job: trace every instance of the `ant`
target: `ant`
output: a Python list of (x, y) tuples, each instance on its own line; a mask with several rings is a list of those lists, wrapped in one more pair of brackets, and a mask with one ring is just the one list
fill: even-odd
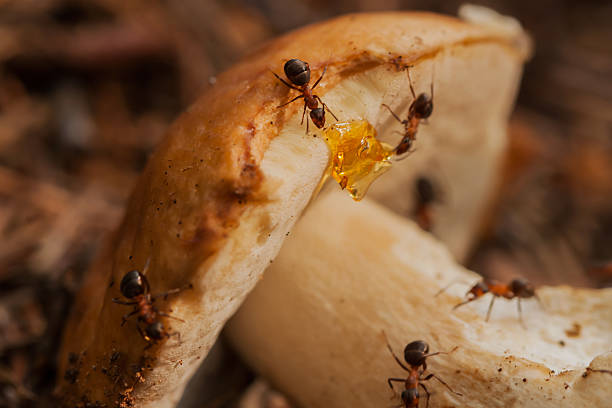
[[(311, 88), (309, 86), (311, 71), (308, 63), (295, 58), (288, 61), (284, 64), (284, 71), (291, 84), (284, 80), (276, 73), (272, 72), (283, 84), (292, 89), (299, 91), (301, 94), (288, 102), (278, 106), (279, 108), (287, 105), (299, 99), (304, 98), (304, 106), (301, 124), (303, 124), (306, 111), (306, 108), (310, 109), (309, 115), (315, 126), (320, 129), (324, 127), (325, 123), (325, 108), (337, 121), (338, 119), (318, 95), (314, 95), (313, 92), (325, 74), (327, 67), (325, 67), (321, 75)], [(306, 133), (308, 133), (309, 126), (307, 119), (307, 124)], [(319, 107), (318, 102), (323, 106)]]
[[(434, 378), (440, 382), (450, 391), (459, 396), (463, 395), (452, 390), (450, 386), (437, 376), (432, 373), (423, 378), (421, 377), (427, 369), (426, 358), (442, 354), (448, 354), (454, 352), (458, 347), (453, 348), (450, 352), (441, 352), (429, 353), (429, 345), (425, 342), (421, 340), (417, 340), (410, 343), (404, 348), (404, 359), (409, 367), (403, 364), (394, 352), (385, 334), (387, 346), (392, 355), (396, 361), (403, 369), (409, 373), (407, 378), (388, 378), (387, 381), (391, 389), (395, 391), (391, 382), (403, 382), (406, 389), (402, 392), (401, 397), (405, 408), (418, 408), (419, 400), (419, 393), (418, 386), (422, 387), (426, 394), (427, 398), (426, 407), (428, 407), (430, 394), (426, 387), (422, 382)], [(403, 406), (399, 404), (398, 408)]]
[[(145, 324), (144, 331), (140, 325), (137, 325), (139, 332), (145, 341), (149, 342), (148, 348), (158, 341), (171, 336), (166, 330), (158, 318), (160, 316), (171, 318), (184, 322), (184, 320), (159, 311), (153, 305), (156, 299), (162, 297), (167, 298), (168, 295), (175, 294), (183, 290), (183, 288), (172, 289), (163, 293), (151, 295), (149, 283), (145, 275), (147, 269), (149, 264), (148, 260), (142, 273), (137, 270), (128, 271), (121, 280), (120, 289), (123, 296), (130, 301), (124, 301), (117, 298), (112, 298), (112, 302), (123, 305), (134, 305), (134, 309), (129, 313), (123, 316), (121, 326), (123, 326), (132, 315), (138, 314), (138, 321)], [(190, 283), (187, 288), (193, 287)]]
[(432, 79), (430, 91), (431, 95), (421, 92), (417, 97), (412, 83), (409, 70), (410, 67), (406, 67), (411, 91), (413, 97), (413, 101), (409, 107), (407, 119), (401, 120), (391, 109), (387, 104), (381, 105), (387, 108), (394, 118), (404, 126), (404, 136), (394, 150), (396, 155), (401, 155), (406, 152), (409, 152), (415, 140), (419, 125), (421, 121), (429, 118), (433, 111), (433, 98), (434, 92)]
[[(490, 316), (493, 305), (496, 298), (501, 297), (510, 300), (516, 298), (519, 318), (522, 326), (525, 327), (522, 316), (521, 299), (534, 298), (541, 303), (532, 284), (526, 280), (521, 278), (515, 278), (508, 284), (501, 283), (493, 280), (484, 279), (475, 284), (466, 294), (466, 300), (454, 306), (453, 311), (459, 307), (478, 299), (488, 293), (492, 293), (492, 298), (484, 321), (488, 321)], [(438, 291), (437, 296), (448, 288), (450, 285)]]
[(419, 226), (426, 231), (431, 231), (433, 224), (432, 206), (435, 202), (440, 201), (440, 192), (435, 189), (433, 182), (428, 178), (423, 176), (419, 176), (416, 181), (415, 186), (416, 206), (413, 213)]

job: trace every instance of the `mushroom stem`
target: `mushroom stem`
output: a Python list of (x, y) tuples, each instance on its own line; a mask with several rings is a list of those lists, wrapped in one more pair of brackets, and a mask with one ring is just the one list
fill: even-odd
[[(510, 406), (521, 400), (521, 407), (604, 407), (612, 396), (612, 377), (604, 372), (591, 372), (584, 378), (585, 368), (599, 355), (592, 368), (602, 370), (612, 369), (612, 353), (608, 353), (612, 339), (612, 290), (587, 290), (564, 287), (544, 287), (537, 290), (544, 307), (536, 301), (523, 301), (524, 329), (519, 322), (515, 302), (502, 299), (496, 302), (489, 322), (484, 322), (489, 299), (478, 300), (453, 311), (453, 306), (462, 300), (470, 284), (481, 278), (456, 264), (445, 247), (409, 221), (366, 199), (359, 204), (353, 203), (346, 197), (334, 192), (316, 202), (298, 223), (276, 259), (227, 328), (228, 337), (250, 365), (303, 407), (356, 408), (390, 406), (393, 395), (387, 384), (387, 377), (406, 377), (387, 348), (384, 332), (396, 354), (415, 339), (429, 343), (430, 352), (458, 350), (427, 360), (428, 371), (442, 378), (460, 397), (440, 384), (426, 384), (432, 393), (432, 406), (462, 406), (477, 407)], [(467, 286), (455, 285), (439, 296), (434, 295), (448, 283), (456, 281), (467, 282)], [(582, 332), (573, 338), (564, 332), (578, 322)], [(396, 406), (401, 402), (398, 397), (393, 400)]]

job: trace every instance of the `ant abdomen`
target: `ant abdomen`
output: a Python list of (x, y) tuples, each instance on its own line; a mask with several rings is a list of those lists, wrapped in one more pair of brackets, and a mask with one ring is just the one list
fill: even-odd
[(535, 290), (532, 284), (524, 279), (517, 278), (511, 281), (510, 286), (511, 291), (517, 296), (523, 298), (529, 298), (535, 296)]
[(426, 119), (432, 114), (433, 110), (433, 101), (431, 96), (425, 93), (419, 94), (414, 102), (412, 107), (414, 111), (415, 117), (422, 119)]
[(316, 108), (311, 110), (310, 115), (311, 118), (313, 122), (318, 128), (322, 128), (324, 126), (325, 122), (325, 112), (323, 108)]
[(146, 333), (149, 338), (156, 340), (160, 340), (163, 338), (164, 332), (165, 334), (164, 328), (162, 323), (158, 321), (156, 321), (145, 328)]
[(418, 389), (414, 388), (409, 389), (405, 390), (401, 393), (402, 402), (403, 401), (406, 406), (411, 407), (409, 406), (414, 406), (414, 404), (419, 398), (419, 394)]

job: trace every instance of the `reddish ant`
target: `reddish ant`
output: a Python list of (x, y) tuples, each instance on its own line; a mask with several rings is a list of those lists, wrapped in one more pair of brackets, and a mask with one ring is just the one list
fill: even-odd
[[(142, 273), (137, 270), (133, 270), (126, 273), (122, 279), (120, 286), (120, 290), (123, 296), (130, 301), (123, 301), (117, 298), (112, 298), (112, 302), (123, 305), (134, 305), (134, 309), (129, 313), (123, 316), (121, 326), (123, 326), (132, 315), (138, 314), (138, 321), (145, 324), (144, 330), (138, 325), (139, 332), (145, 341), (149, 342), (148, 348), (158, 341), (171, 336), (166, 330), (157, 317), (160, 316), (171, 318), (184, 322), (184, 320), (159, 311), (153, 305), (154, 301), (158, 298), (162, 297), (167, 298), (168, 295), (175, 294), (183, 290), (184, 288), (173, 289), (160, 294), (150, 295), (150, 287), (145, 273), (150, 261), (148, 261)], [(186, 287), (192, 288), (191, 284)]]
[[(313, 92), (325, 74), (327, 66), (321, 75), (311, 88), (309, 86), (311, 71), (308, 63), (297, 59), (291, 59), (284, 64), (284, 73), (291, 83), (288, 83), (275, 73), (273, 73), (283, 84), (292, 89), (299, 91), (301, 94), (290, 101), (279, 106), (279, 108), (287, 105), (299, 99), (304, 98), (304, 106), (301, 124), (303, 123), (307, 107), (310, 110), (309, 116), (317, 128), (323, 128), (325, 124), (325, 108), (337, 121), (338, 119), (318, 95), (314, 95)], [(307, 119), (307, 126), (306, 133), (308, 133), (309, 125)], [(322, 105), (321, 109), (318, 105), (318, 101)]]
[[(521, 299), (534, 298), (541, 303), (539, 298), (535, 292), (533, 285), (525, 279), (518, 278), (513, 280), (508, 284), (501, 283), (493, 280), (488, 280), (484, 279), (475, 284), (466, 294), (466, 300), (454, 306), (452, 310), (478, 299), (488, 293), (492, 293), (492, 298), (484, 321), (488, 321), (490, 316), (493, 305), (496, 298), (501, 297), (510, 300), (516, 298), (519, 318), (522, 326), (525, 327), (522, 316)], [(446, 290), (450, 285), (437, 292), (436, 296)]]
[[(429, 350), (428, 344), (421, 340), (414, 341), (405, 346), (404, 353), (404, 359), (409, 366), (404, 365), (394, 352), (387, 338), (386, 340), (388, 349), (396, 361), (403, 369), (409, 373), (407, 378), (388, 378), (387, 381), (391, 389), (395, 391), (391, 382), (403, 382), (405, 386), (405, 390), (400, 394), (405, 408), (417, 408), (419, 403), (419, 392), (418, 387), (421, 386), (425, 392), (427, 397), (426, 407), (428, 407), (430, 394), (425, 385), (421, 382), (434, 378), (444, 385), (448, 390), (457, 395), (462, 396), (461, 394), (452, 390), (450, 386), (437, 376), (432, 373), (423, 378), (421, 377), (427, 369), (426, 359), (433, 356), (452, 353), (457, 347), (448, 352), (437, 352), (428, 354)], [(399, 404), (398, 408), (403, 406)]]
[(431, 231), (433, 224), (432, 206), (435, 202), (440, 200), (440, 195), (434, 186), (433, 182), (429, 179), (423, 176), (419, 176), (416, 181), (415, 186), (416, 206), (414, 210), (414, 215), (419, 226), (426, 231)]
[(426, 93), (420, 93), (417, 97), (412, 83), (408, 66), (407, 71), (411, 92), (413, 97), (413, 101), (409, 107), (407, 118), (404, 120), (400, 119), (391, 109), (387, 104), (381, 104), (386, 108), (387, 108), (394, 118), (404, 126), (404, 136), (398, 145), (393, 149), (398, 156), (406, 152), (409, 152), (415, 140), (419, 125), (422, 120), (429, 118), (433, 111), (433, 97), (434, 93), (433, 86), (433, 79), (431, 83), (431, 96)]

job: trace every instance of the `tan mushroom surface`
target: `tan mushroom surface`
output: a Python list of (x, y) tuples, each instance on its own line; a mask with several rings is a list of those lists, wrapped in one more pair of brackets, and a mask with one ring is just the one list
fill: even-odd
[[(523, 300), (524, 329), (519, 323), (515, 301), (497, 300), (489, 322), (484, 321), (489, 298), (481, 299), (454, 311), (453, 306), (459, 303), (470, 286), (481, 278), (458, 265), (444, 246), (411, 222), (368, 200), (356, 204), (336, 191), (315, 202), (299, 222), (264, 277), (231, 321), (227, 331), (232, 342), (250, 365), (303, 407), (384, 407), (398, 405), (402, 401), (387, 387), (386, 378), (407, 376), (387, 349), (384, 332), (398, 356), (402, 356), (404, 345), (415, 340), (425, 340), (431, 352), (458, 349), (449, 354), (432, 357), (428, 360), (428, 371), (436, 374), (463, 396), (454, 395), (433, 378), (425, 383), (432, 394), (431, 407), (606, 407), (612, 396), (612, 374), (586, 371), (586, 367), (612, 371), (612, 289), (592, 290), (563, 287), (541, 287), (537, 292), (542, 302), (541, 306), (534, 300)], [(449, 288), (448, 292), (436, 297), (436, 293), (450, 282), (466, 282)], [(401, 383), (395, 383), (398, 394), (403, 390)]]
[[(217, 77), (216, 84), (176, 121), (150, 159), (132, 195), (124, 220), (90, 269), (66, 327), (60, 356), (58, 394), (68, 407), (86, 403), (110, 406), (171, 407), (177, 403), (187, 382), (202, 361), (224, 325), (259, 280), (317, 190), (327, 168), (330, 154), (321, 131), (312, 128), (308, 136), (300, 122), (303, 106), (296, 102), (279, 110), (277, 106), (295, 96), (269, 72), (281, 73), (284, 62), (295, 57), (308, 62), (315, 78), (327, 67), (327, 71), (316, 92), (342, 121), (365, 120), (374, 126), (383, 140), (397, 144), (399, 125), (380, 104), (389, 104), (399, 116), (405, 116), (412, 99), (407, 80), (407, 64), (417, 93), (434, 88), (434, 114), (420, 130), (417, 151), (398, 163), (373, 186), (371, 195), (397, 213), (404, 213), (410, 200), (404, 192), (420, 172), (431, 171), (449, 188), (448, 199), (438, 207), (435, 233), (444, 238), (454, 255), (461, 258), (469, 248), (494, 191), (506, 142), (505, 130), (526, 54), (522, 31), (468, 23), (453, 18), (426, 13), (375, 13), (346, 16), (309, 26), (269, 42)], [(156, 301), (155, 307), (185, 321), (160, 318), (171, 337), (149, 347), (138, 331), (136, 318), (121, 326), (122, 317), (132, 309), (111, 301), (121, 297), (120, 281), (129, 270), (142, 270), (148, 262), (146, 274), (153, 294), (192, 284), (194, 288)], [(329, 212), (341, 214), (344, 209), (330, 207)], [(77, 375), (63, 376), (68, 369)]]

